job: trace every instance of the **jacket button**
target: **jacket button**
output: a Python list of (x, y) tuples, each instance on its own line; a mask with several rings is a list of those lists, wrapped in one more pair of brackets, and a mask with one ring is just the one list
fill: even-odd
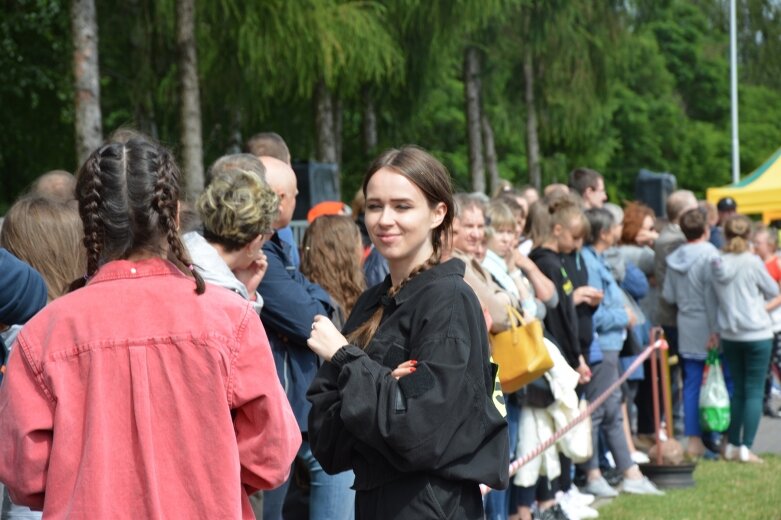
[(136, 268), (131, 268), (130, 270), (131, 274), (136, 274), (137, 272)]

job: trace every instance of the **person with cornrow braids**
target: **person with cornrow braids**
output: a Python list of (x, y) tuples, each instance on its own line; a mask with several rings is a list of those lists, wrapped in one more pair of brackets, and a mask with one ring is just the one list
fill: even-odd
[(87, 273), (71, 284), (70, 292), (47, 305), (19, 334), (0, 394), (0, 436), (7, 445), (0, 460), (0, 481), (5, 482), (14, 501), (42, 511), (45, 518), (215, 518), (254, 519), (247, 494), (277, 486), (286, 479), (300, 441), (296, 421), (277, 378), (266, 334), (251, 304), (228, 291), (206, 286), (192, 265), (178, 232), (179, 170), (168, 150), (137, 137), (122, 143), (108, 142), (91, 154), (79, 172), (76, 192), (87, 254)]
[(356, 519), (437, 518), (482, 519), (484, 515), (479, 482), (499, 489), (508, 487), (509, 449), (505, 407), (490, 354), (486, 325), (479, 301), (464, 279), (465, 265), (459, 258), (439, 263), (443, 244), (450, 241), (453, 216), (453, 200), (450, 175), (441, 163), (419, 147), (409, 146), (384, 152), (371, 165), (362, 185), (366, 198), (365, 222), (373, 244), (388, 262), (390, 273), (384, 282), (363, 292), (340, 333), (324, 315), (315, 317), (308, 346), (325, 360), (306, 396), (313, 405), (309, 415), (309, 440), (313, 453), (327, 472), (355, 471)]

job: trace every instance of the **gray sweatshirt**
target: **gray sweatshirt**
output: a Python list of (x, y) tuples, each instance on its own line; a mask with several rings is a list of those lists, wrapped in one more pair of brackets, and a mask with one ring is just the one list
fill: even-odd
[(716, 333), (716, 321), (717, 307), (715, 291), (712, 282), (712, 274), (711, 261), (718, 259), (720, 252), (710, 243), (706, 241), (681, 245), (666, 258), (667, 268), (661, 297), (668, 302), (677, 306), (677, 319), (679, 351), (683, 358), (704, 360), (707, 356), (707, 344), (711, 334)]
[(712, 260), (713, 281), (719, 307), (717, 317), (718, 330), (722, 338), (734, 341), (754, 341), (772, 338), (772, 325), (771, 320), (765, 308), (766, 300), (779, 294), (778, 284), (771, 278), (761, 260), (753, 253), (745, 252), (740, 254), (726, 253)]
[[(249, 295), (246, 287), (233, 273), (214, 247), (212, 247), (198, 232), (190, 232), (183, 235), (183, 241), (189, 252), (195, 268), (206, 282), (228, 289), (240, 295), (244, 300), (249, 300)], [(259, 315), (263, 305), (263, 299), (256, 291), (256, 301), (252, 302), (255, 310)]]

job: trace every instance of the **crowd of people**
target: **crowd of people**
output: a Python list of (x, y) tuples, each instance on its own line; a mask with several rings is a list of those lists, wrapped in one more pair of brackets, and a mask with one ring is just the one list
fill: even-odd
[[(652, 327), (661, 326), (671, 349), (673, 416), (664, 418), (686, 442), (687, 455), (761, 464), (751, 449), (762, 413), (774, 414), (769, 404), (781, 366), (781, 270), (775, 229), (751, 222), (728, 197), (714, 207), (684, 189), (669, 194), (663, 216), (639, 201), (609, 204), (602, 175), (585, 167), (571, 171), (568, 184), (517, 188), (507, 183), (492, 197), (479, 193), (454, 193), (448, 170), (428, 152), (413, 145), (385, 151), (370, 165), (351, 207), (335, 200), (312, 207), (300, 245), (290, 230), (298, 191), (287, 143), (274, 132), (252, 136), (244, 153), (222, 156), (209, 168), (205, 190), (194, 201), (180, 198), (181, 172), (167, 148), (132, 130), (120, 130), (93, 152), (75, 176), (62, 170), (45, 174), (8, 210), (0, 231), (0, 330), (3, 369), (0, 390), (0, 481), (5, 485), (0, 518), (83, 518), (404, 519), (408, 518), (575, 519), (599, 517), (592, 501), (622, 493), (664, 495), (640, 470), (655, 432), (650, 364), (634, 372), (591, 415), (590, 427), (576, 429), (511, 476), (508, 462), (527, 455), (579, 412), (581, 398), (591, 402), (610, 390), (649, 342)], [(554, 368), (519, 391), (503, 395), (491, 353), (493, 336), (514, 326), (512, 308), (527, 322), (539, 320)], [(713, 348), (721, 353), (731, 390), (731, 423), (721, 443), (699, 425), (698, 402), (706, 357)], [(482, 497), (480, 483), (493, 489)]]

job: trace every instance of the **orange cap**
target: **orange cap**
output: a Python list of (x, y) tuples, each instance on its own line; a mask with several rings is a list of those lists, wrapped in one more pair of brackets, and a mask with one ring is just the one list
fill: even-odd
[(317, 217), (325, 215), (337, 215), (344, 214), (345, 203), (338, 201), (324, 201), (317, 204), (310, 209), (307, 215), (307, 221), (311, 224)]

